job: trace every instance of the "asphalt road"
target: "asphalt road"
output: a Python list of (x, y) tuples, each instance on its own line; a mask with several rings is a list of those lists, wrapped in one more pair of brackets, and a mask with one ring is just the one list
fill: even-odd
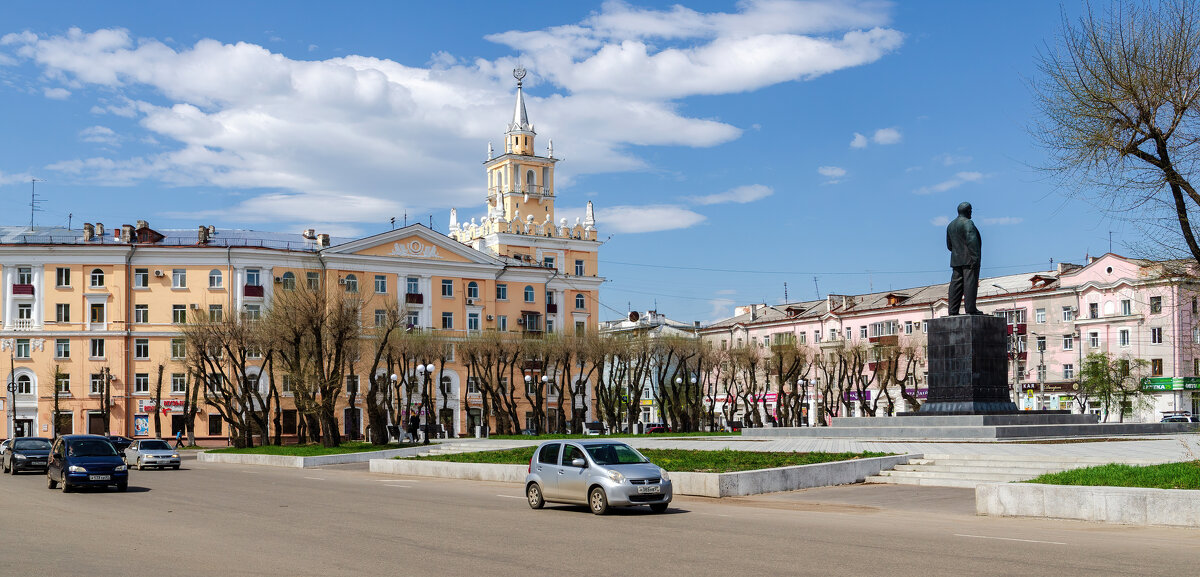
[(666, 514), (653, 514), (643, 506), (597, 518), (582, 507), (550, 506), (538, 512), (528, 508), (519, 485), (391, 476), (369, 473), (362, 465), (309, 470), (210, 464), (188, 460), (181, 471), (132, 471), (129, 492), (89, 491), (65, 494), (47, 489), (44, 474), (0, 477), (0, 575), (456, 575), (488, 577), (514, 575), (756, 575), (1021, 576), (1200, 575), (1200, 530), (1111, 526), (1084, 522), (975, 517), (971, 490), (893, 486), (847, 486), (724, 500), (678, 497)]

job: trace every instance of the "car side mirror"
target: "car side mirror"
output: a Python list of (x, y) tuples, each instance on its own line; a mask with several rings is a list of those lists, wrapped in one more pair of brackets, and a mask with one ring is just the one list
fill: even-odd
[(586, 467), (586, 461), (581, 458), (576, 458), (571, 461), (571, 464), (573, 467), (582, 468)]

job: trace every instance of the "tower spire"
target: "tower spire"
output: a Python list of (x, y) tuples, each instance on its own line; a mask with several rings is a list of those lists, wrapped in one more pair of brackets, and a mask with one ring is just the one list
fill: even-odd
[(513, 121), (509, 128), (509, 132), (520, 131), (533, 131), (529, 123), (523, 96), (523, 79), (526, 75), (526, 71), (523, 67), (519, 67), (513, 70), (513, 75), (517, 80), (517, 93)]

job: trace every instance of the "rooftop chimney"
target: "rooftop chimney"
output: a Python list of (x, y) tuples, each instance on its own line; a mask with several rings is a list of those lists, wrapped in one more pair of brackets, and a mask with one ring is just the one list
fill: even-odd
[(148, 221), (144, 220), (137, 220), (136, 223), (136, 228), (139, 229), (145, 229), (149, 228)]
[(95, 232), (96, 236), (103, 240), (103, 236), (105, 235), (105, 231), (103, 223), (95, 223)]
[[(120, 226), (119, 236), (121, 243), (133, 243), (133, 234), (134, 228), (132, 225), (124, 224)], [(117, 231), (114, 231), (115, 234)]]
[(326, 248), (330, 246), (330, 234), (318, 234), (317, 237), (317, 243), (318, 247), (322, 248)]
[(198, 244), (207, 244), (209, 241), (209, 229), (201, 224), (198, 228)]
[(302, 237), (309, 240), (313, 240), (316, 238), (316, 234), (315, 229), (309, 228), (311, 229), (305, 229), (302, 234)]
[(94, 240), (95, 234), (95, 227), (90, 223), (84, 223), (83, 228), (83, 240), (86, 242), (90, 242)]

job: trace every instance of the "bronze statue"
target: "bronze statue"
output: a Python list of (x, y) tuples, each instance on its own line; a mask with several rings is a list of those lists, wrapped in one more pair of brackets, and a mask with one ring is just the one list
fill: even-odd
[(959, 315), (960, 302), (964, 304), (965, 314), (976, 315), (984, 314), (975, 307), (978, 288), (982, 241), (978, 230), (971, 220), (972, 206), (967, 201), (958, 205), (958, 217), (947, 225), (947, 247), (951, 252), (952, 277), (949, 286), (949, 315)]

